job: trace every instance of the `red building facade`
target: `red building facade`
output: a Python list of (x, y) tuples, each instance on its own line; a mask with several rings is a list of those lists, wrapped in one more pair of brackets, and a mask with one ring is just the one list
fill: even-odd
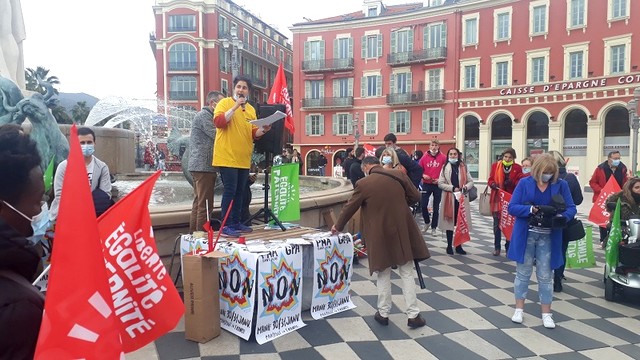
[(168, 118), (168, 126), (188, 133), (191, 119), (197, 110), (205, 105), (207, 92), (216, 90), (229, 95), (233, 87), (232, 51), (236, 51), (238, 74), (251, 78), (254, 88), (249, 101), (263, 103), (267, 100), (279, 63), (283, 63), (286, 77), (291, 81), (292, 61), (291, 47), (286, 37), (257, 17), (231, 1), (202, 0), (193, 1), (157, 0), (153, 8), (156, 20), (155, 36), (151, 39), (157, 66), (157, 94), (161, 102), (160, 109)]
[[(386, 7), (382, 2), (365, 0), (362, 11), (293, 26), (294, 87), (298, 95), (294, 102), (294, 113), (299, 131), (293, 138), (305, 158), (307, 174), (312, 170), (318, 153), (328, 153), (329, 167), (339, 151), (353, 145), (358, 131), (360, 143), (381, 144), (385, 133), (394, 132), (405, 150), (423, 149), (435, 137), (448, 147), (455, 145), (462, 150), (475, 178), (487, 179), (491, 164), (505, 147), (515, 147), (519, 159), (550, 150), (560, 151), (570, 159), (569, 169), (578, 173), (582, 185), (587, 182), (593, 170), (612, 149), (621, 151), (624, 162), (630, 165), (630, 125), (626, 105), (640, 81), (640, 47), (632, 45), (640, 33), (640, 2), (624, 0), (521, 0), (434, 1)], [(370, 51), (377, 40), (377, 53)]]

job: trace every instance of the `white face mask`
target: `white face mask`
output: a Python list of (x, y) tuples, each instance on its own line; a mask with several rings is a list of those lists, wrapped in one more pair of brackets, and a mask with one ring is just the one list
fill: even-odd
[(390, 156), (383, 156), (382, 159), (382, 164), (390, 164), (392, 161), (392, 157)]
[(31, 218), (30, 218), (10, 204), (3, 200), (2, 201), (3, 203), (18, 214), (31, 223), (33, 234), (26, 239), (30, 241), (35, 244), (43, 239), (50, 222), (48, 205), (44, 201), (41, 207), (41, 212), (37, 215)]

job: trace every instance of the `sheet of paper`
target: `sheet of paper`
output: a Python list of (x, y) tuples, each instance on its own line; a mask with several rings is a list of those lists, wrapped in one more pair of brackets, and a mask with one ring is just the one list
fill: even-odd
[(286, 117), (286, 114), (280, 111), (276, 111), (275, 113), (264, 118), (259, 119), (251, 121), (250, 122), (258, 127), (263, 127), (261, 126), (269, 125), (277, 121)]
[(310, 245), (312, 244), (308, 241), (302, 238), (289, 238), (285, 240), (287, 244), (306, 245)]

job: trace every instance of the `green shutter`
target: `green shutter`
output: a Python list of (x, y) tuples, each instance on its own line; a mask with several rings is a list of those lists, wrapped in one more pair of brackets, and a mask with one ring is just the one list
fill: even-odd
[(367, 52), (367, 38), (366, 36), (362, 36), (361, 41), (361, 56), (364, 60), (366, 58)]
[(413, 51), (414, 32), (413, 30), (414, 29), (409, 29), (408, 32), (408, 51), (411, 52)]
[(428, 49), (428, 43), (429, 29), (428, 25), (425, 25), (423, 29), (423, 49)]
[(332, 127), (333, 135), (337, 135), (338, 133), (338, 118), (337, 114), (333, 114), (332, 117)]
[(312, 126), (311, 115), (306, 115), (305, 118), (305, 133), (307, 136), (311, 135), (312, 131)]
[(441, 109), (439, 111), (439, 127), (438, 132), (442, 133), (443, 131), (444, 133), (444, 111), (445, 110)]
[(325, 42), (326, 41), (322, 40), (320, 41), (319, 42), (319, 48), (320, 53), (319, 60), (324, 60), (325, 58)]
[(333, 91), (332, 93), (334, 98), (340, 97), (339, 96), (339, 79), (334, 79), (333, 82)]
[(349, 135), (353, 133), (353, 121), (352, 114), (349, 113), (347, 116), (347, 134)]
[(392, 133), (396, 133), (396, 116), (395, 112), (391, 112), (389, 118), (389, 132)]
[(395, 85), (397, 74), (390, 74), (390, 94), (395, 94), (396, 92)]
[(423, 110), (422, 113), (422, 133), (426, 134), (428, 131), (428, 110)]
[(393, 31), (391, 34), (391, 53), (394, 54), (397, 52), (397, 35), (398, 35), (397, 31)]
[(305, 61), (310, 60), (310, 43), (308, 42), (304, 42), (304, 59)]
[(320, 115), (320, 124), (319, 128), (320, 132), (320, 135), (324, 135), (324, 124), (325, 118), (324, 120), (324, 115)]
[(324, 81), (325, 80), (321, 81), (321, 84), (319, 88), (319, 95), (320, 99), (323, 99), (324, 97), (324, 91), (325, 85)]
[(412, 91), (412, 73), (410, 72), (408, 73), (407, 74), (407, 83), (406, 90), (407, 88), (407, 93), (411, 93)]
[(383, 38), (382, 34), (378, 34), (377, 37), (377, 41), (378, 45), (377, 48), (378, 54), (377, 52), (377, 57), (382, 57), (382, 49), (383, 43), (382, 45)]
[(353, 53), (353, 49), (354, 43), (353, 38), (349, 38), (349, 53), (347, 57), (349, 58), (353, 58), (354, 57)]
[(409, 134), (411, 133), (411, 113), (410, 111), (406, 111), (406, 133)]
[(354, 80), (353, 78), (349, 78), (348, 81), (348, 96), (354, 97), (353, 92)]
[(380, 75), (378, 75), (376, 85), (377, 85), (376, 90), (376, 96), (381, 96), (382, 94), (382, 76)]
[(311, 86), (310, 81), (305, 81), (305, 98), (311, 98)]
[(333, 58), (336, 59), (339, 57), (339, 38), (338, 40), (337, 38), (333, 40)]
[(364, 75), (361, 79), (361, 97), (365, 97), (366, 95), (366, 91), (367, 85), (366, 81), (367, 79)]
[(442, 24), (441, 37), (441, 45), (442, 47), (446, 47), (447, 45), (447, 24), (445, 23)]

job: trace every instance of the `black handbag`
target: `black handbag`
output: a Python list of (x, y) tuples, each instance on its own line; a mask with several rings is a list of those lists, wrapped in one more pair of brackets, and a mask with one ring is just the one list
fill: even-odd
[(563, 230), (563, 239), (570, 241), (575, 241), (584, 238), (586, 234), (585, 232), (583, 223), (578, 218), (573, 218), (567, 225)]
[(469, 188), (467, 195), (469, 199), (470, 202), (472, 202), (478, 198), (478, 193), (477, 189), (474, 184), (470, 190)]

